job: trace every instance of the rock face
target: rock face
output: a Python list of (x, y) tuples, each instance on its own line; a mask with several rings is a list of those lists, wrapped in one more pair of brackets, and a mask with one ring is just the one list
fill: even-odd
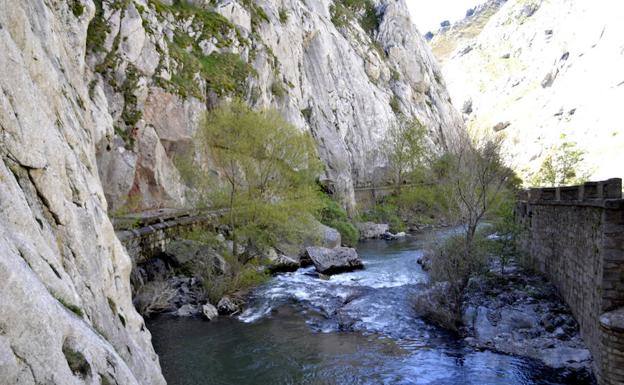
[(433, 50), (441, 64), (453, 101), (459, 110), (464, 105), (464, 117), (469, 128), (498, 132), (505, 137), (506, 149), (518, 171), (524, 176), (536, 172), (552, 146), (563, 139), (578, 143), (579, 148), (587, 151), (585, 161), (592, 180), (624, 176), (620, 165), (624, 160), (621, 137), (623, 133), (616, 101), (624, 99), (624, 79), (620, 70), (624, 65), (622, 46), (624, 4), (618, 3), (605, 8), (590, 2), (564, 0), (547, 1), (537, 0), (491, 0), (469, 17), (435, 36), (431, 42)]
[(256, 108), (275, 107), (295, 126), (311, 132), (317, 142), (320, 155), (327, 165), (323, 182), (340, 196), (348, 207), (354, 206), (353, 186), (378, 182), (385, 177), (387, 159), (378, 149), (389, 127), (396, 124), (400, 113), (417, 118), (428, 127), (431, 146), (442, 149), (448, 137), (462, 127), (461, 117), (452, 106), (441, 75), (427, 46), (409, 19), (404, 1), (376, 0), (374, 4), (375, 28), (363, 27), (357, 15), (337, 23), (331, 10), (345, 6), (342, 0), (265, 0), (256, 2), (221, 0), (214, 6), (205, 2), (195, 10), (175, 5), (154, 7), (155, 2), (103, 0), (92, 22), (92, 40), (102, 44), (90, 46), (87, 62), (91, 81), (90, 97), (96, 102), (105, 132), (97, 142), (99, 170), (107, 197), (114, 208), (185, 205), (185, 192), (172, 158), (188, 151), (203, 113), (221, 100), (234, 96), (240, 97)]
[(99, 178), (95, 147), (112, 129), (111, 119), (102, 112), (107, 103), (97, 104), (89, 95), (84, 49), (88, 22), (94, 11), (92, 2), (85, 2), (79, 18), (71, 11), (67, 2), (38, 0), (18, 1), (0, 0), (0, 150), (0, 332), (1, 382), (8, 384), (77, 384), (81, 383), (164, 384), (157, 357), (151, 345), (151, 336), (132, 304), (129, 281), (131, 266), (130, 259), (117, 239), (107, 215), (107, 205)]
[(320, 247), (308, 247), (306, 250), (306, 257), (314, 264), (315, 268), (319, 273), (328, 275), (360, 269), (364, 267), (355, 249), (344, 247), (340, 247), (331, 249)]

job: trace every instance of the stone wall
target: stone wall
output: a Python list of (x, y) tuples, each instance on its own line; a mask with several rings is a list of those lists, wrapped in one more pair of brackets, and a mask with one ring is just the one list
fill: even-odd
[(216, 218), (223, 214), (220, 210), (205, 212), (182, 210), (160, 210), (149, 213), (143, 213), (135, 216), (131, 215), (119, 218), (115, 222), (116, 234), (135, 264), (143, 262), (150, 258), (155, 254), (166, 250), (168, 245), (172, 240), (198, 229), (214, 232), (215, 228)]
[(624, 318), (622, 314), (624, 307), (624, 200), (622, 196), (622, 182), (619, 178), (601, 182), (590, 182), (580, 186), (533, 189), (523, 192), (520, 196), (516, 211), (517, 219), (525, 229), (521, 243), (528, 256), (529, 263), (536, 269), (544, 273), (558, 288), (561, 294), (572, 310), (580, 326), (583, 337), (593, 355), (595, 374), (600, 384), (624, 384)]

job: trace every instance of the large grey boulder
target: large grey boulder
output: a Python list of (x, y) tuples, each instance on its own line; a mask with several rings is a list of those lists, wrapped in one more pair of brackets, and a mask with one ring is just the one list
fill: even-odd
[(291, 257), (275, 252), (277, 253), (272, 254), (269, 260), (268, 268), (271, 273), (276, 273), (289, 272), (296, 271), (300, 266), (300, 262)]
[(339, 247), (331, 249), (320, 247), (307, 247), (306, 250), (305, 257), (312, 262), (319, 273), (329, 275), (365, 268), (355, 249), (344, 247)]
[(360, 233), (360, 239), (372, 239), (381, 238), (387, 233), (389, 233), (389, 224), (381, 224), (370, 222), (363, 222), (355, 224)]
[(216, 307), (210, 303), (206, 303), (206, 304), (202, 306), (202, 314), (204, 318), (210, 321), (218, 317), (219, 313)]

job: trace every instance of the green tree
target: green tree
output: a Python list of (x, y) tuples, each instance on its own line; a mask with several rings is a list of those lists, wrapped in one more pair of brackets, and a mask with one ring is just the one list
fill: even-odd
[(501, 154), (501, 138), (483, 138), (472, 140), (466, 136), (458, 136), (450, 146), (450, 152), (444, 156), (444, 170), (440, 170), (441, 179), (437, 182), (447, 188), (443, 189), (447, 195), (448, 218), (452, 218), (459, 225), (463, 226), (464, 232), (451, 238), (445, 243), (436, 248), (431, 263), (431, 276), (434, 282), (448, 282), (448, 309), (443, 309), (456, 318), (448, 324), (458, 323), (461, 318), (462, 297), (471, 276), (481, 271), (486, 265), (486, 252), (484, 238), (478, 231), (479, 225), (488, 215), (492, 215), (507, 201), (518, 184), (518, 180), (513, 171), (504, 164)]
[[(532, 185), (537, 186), (557, 187), (558, 186), (570, 185), (582, 183), (588, 179), (589, 173), (584, 169), (582, 164), (586, 153), (584, 150), (578, 148), (576, 142), (564, 141), (561, 144), (551, 147), (543, 161), (539, 170), (533, 177), (531, 181)], [(565, 139), (564, 135), (561, 139)]]
[(427, 155), (426, 138), (427, 131), (424, 125), (417, 119), (408, 120), (410, 119), (403, 118), (388, 131), (383, 148), (388, 156), (389, 164), (391, 171), (393, 180), (396, 186), (396, 193), (400, 193), (401, 187), (404, 183), (409, 181), (413, 182), (422, 170), (424, 168), (423, 164)]
[[(197, 183), (213, 206), (224, 207), (229, 210), (224, 220), (230, 226), (234, 254), (237, 254), (239, 239), (244, 238), (260, 246), (271, 246), (281, 240), (293, 240), (303, 236), (304, 231), (309, 228), (312, 215), (320, 209), (321, 205), (315, 180), (321, 169), (313, 140), (309, 134), (301, 132), (287, 122), (275, 110), (254, 111), (241, 101), (236, 101), (217, 108), (206, 116), (195, 141), (199, 151), (199, 158), (209, 160), (220, 177), (216, 180), (223, 181), (216, 186), (209, 183)], [(194, 173), (202, 180), (215, 180), (205, 165), (195, 169)]]

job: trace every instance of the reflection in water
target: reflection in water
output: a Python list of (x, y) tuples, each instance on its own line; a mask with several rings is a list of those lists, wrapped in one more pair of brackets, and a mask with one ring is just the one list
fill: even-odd
[(381, 384), (479, 385), (550, 384), (564, 383), (556, 374), (526, 360), (489, 352), (478, 352), (465, 348), (451, 336), (419, 320), (412, 311), (411, 296), (420, 289), (427, 278), (416, 262), (426, 239), (411, 238), (400, 242), (373, 241), (360, 244), (358, 250), (366, 265), (366, 270), (334, 276), (329, 280), (322, 280), (315, 277), (311, 269), (301, 269), (297, 272), (276, 277), (255, 292), (246, 311), (237, 319), (222, 318), (210, 323), (194, 319), (178, 319), (160, 317), (149, 324), (164, 373), (170, 385), (267, 385), (300, 384), (320, 385)]

